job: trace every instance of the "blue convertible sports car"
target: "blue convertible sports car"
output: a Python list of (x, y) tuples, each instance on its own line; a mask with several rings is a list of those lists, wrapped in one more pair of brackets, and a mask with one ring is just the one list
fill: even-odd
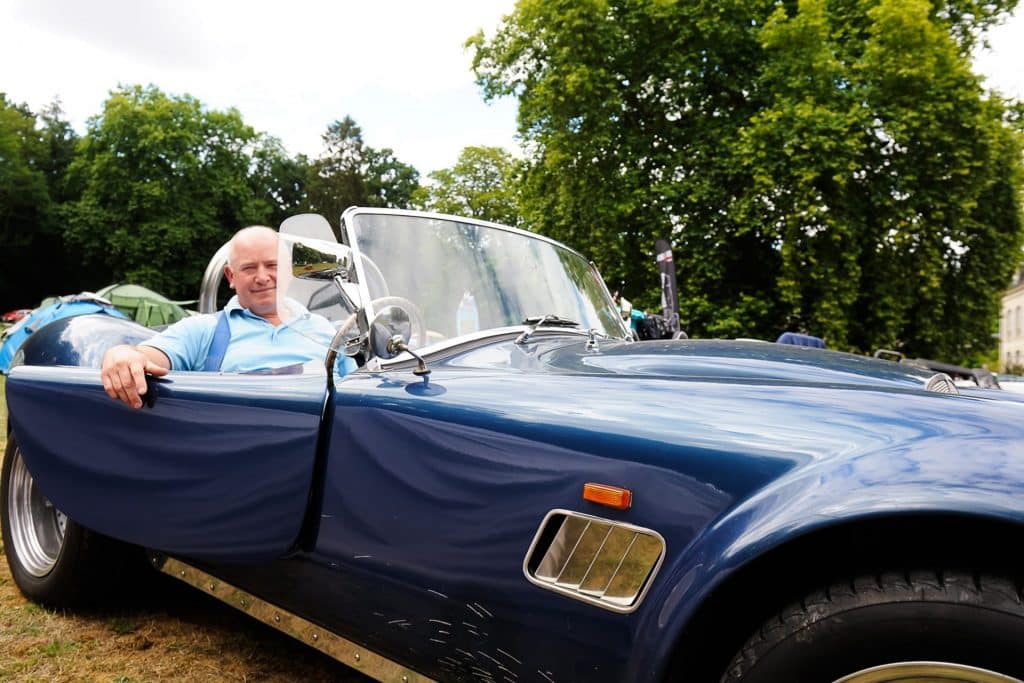
[[(576, 252), (535, 234), (468, 219), (393, 210), (350, 209), (342, 218), (342, 243), (319, 216), (299, 216), (282, 224), (278, 292), (335, 321), (337, 334), (321, 361), (299, 374), (173, 373), (151, 381), (145, 407), (134, 411), (104, 395), (97, 367), (106, 347), (153, 333), (131, 322), (91, 314), (63, 319), (40, 330), (20, 349), (6, 384), (11, 425), (2, 476), (3, 543), (14, 579), (27, 597), (58, 607), (94, 597), (136, 557), (381, 680), (505, 682), (607, 681), (852, 682), (962, 680), (987, 683), (1024, 679), (1023, 565), (1013, 549), (1024, 542), (1024, 404), (1015, 394), (958, 388), (942, 373), (824, 350), (757, 342), (674, 340), (633, 342), (596, 269)], [(215, 255), (203, 283), (201, 308), (214, 311), (225, 250)], [(332, 370), (340, 353), (357, 359), (359, 370), (341, 378)]]

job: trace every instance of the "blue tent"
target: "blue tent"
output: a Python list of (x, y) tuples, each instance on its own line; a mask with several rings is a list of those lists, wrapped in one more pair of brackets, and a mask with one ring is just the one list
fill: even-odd
[(14, 325), (4, 330), (0, 338), (0, 373), (7, 373), (15, 353), (29, 336), (49, 323), (62, 318), (78, 315), (94, 313), (106, 314), (124, 319), (129, 319), (109, 302), (91, 293), (84, 292), (77, 295), (59, 298), (55, 301), (36, 309), (30, 314)]

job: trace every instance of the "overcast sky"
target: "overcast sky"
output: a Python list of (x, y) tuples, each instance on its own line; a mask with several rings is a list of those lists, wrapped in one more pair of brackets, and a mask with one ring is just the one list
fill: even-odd
[[(110, 90), (121, 84), (154, 84), (170, 95), (191, 94), (212, 109), (238, 108), (249, 125), (280, 138), (290, 152), (318, 156), (321, 150), (320, 137), (330, 122), (350, 114), (362, 128), (367, 145), (392, 148), (399, 160), (413, 165), (423, 174), (453, 165), (466, 145), (496, 145), (516, 152), (514, 99), (484, 104), (469, 68), (470, 56), (462, 47), (466, 38), (481, 28), (490, 37), (516, 0), (378, 0), (371, 3), (309, 0), (225, 2), (190, 0), (0, 0), (0, 91), (37, 111), (59, 96), (67, 118), (81, 134), (87, 117), (98, 114)], [(989, 77), (988, 85), (1024, 99), (1024, 11), (992, 34), (993, 52), (979, 54), (975, 69)]]

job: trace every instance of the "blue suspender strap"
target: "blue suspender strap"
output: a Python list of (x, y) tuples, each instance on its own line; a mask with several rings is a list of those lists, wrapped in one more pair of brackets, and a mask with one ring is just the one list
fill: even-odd
[(225, 311), (221, 310), (218, 314), (218, 319), (213, 339), (207, 354), (202, 370), (214, 372), (219, 371), (223, 361), (230, 338), (231, 333), (228, 322), (228, 317)]

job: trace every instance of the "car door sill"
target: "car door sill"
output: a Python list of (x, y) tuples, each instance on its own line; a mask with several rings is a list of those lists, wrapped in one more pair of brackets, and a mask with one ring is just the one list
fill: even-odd
[(429, 683), (433, 680), (365, 648), (314, 623), (253, 595), (199, 569), (177, 559), (154, 554), (150, 559), (158, 570), (212, 596), (262, 622), (317, 649), (343, 664), (379, 681), (393, 681), (399, 683)]

